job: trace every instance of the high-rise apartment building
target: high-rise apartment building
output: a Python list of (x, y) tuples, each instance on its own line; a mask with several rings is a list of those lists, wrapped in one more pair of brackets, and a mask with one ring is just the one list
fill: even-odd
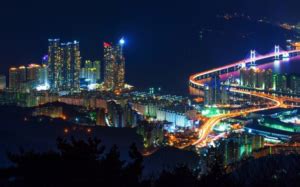
[(61, 75), (60, 75), (62, 67), (62, 63), (60, 45), (60, 40), (58, 39), (49, 39), (48, 42), (49, 42), (48, 49), (48, 78), (50, 89), (55, 91), (59, 88), (61, 80), (60, 79)]
[(70, 89), (75, 90), (73, 91), (78, 91), (80, 88), (80, 84), (79, 77), (80, 73), (81, 61), (80, 49), (79, 42), (77, 41), (75, 41), (69, 45), (71, 45), (71, 53), (70, 74), (70, 81), (69, 79), (70, 85)]
[(41, 85), (45, 84), (41, 82), (42, 80), (42, 71), (44, 71), (44, 74), (47, 69), (45, 65), (41, 66), (37, 64), (31, 64), (26, 67), (25, 66), (21, 66), (17, 68), (13, 67), (9, 69), (9, 88), (16, 91), (25, 91), (27, 92), (31, 90), (36, 88)]
[(48, 54), (48, 78), (50, 89), (53, 91), (77, 91), (80, 89), (79, 80), (81, 61), (79, 42), (75, 41), (66, 43), (60, 43), (60, 39), (49, 39)]
[(40, 74), (41, 66), (37, 64), (31, 64), (26, 68), (27, 72), (26, 79), (27, 82), (31, 82), (33, 86), (34, 85), (36, 86), (39, 85), (40, 78)]
[(13, 67), (9, 69), (9, 88), (12, 90), (19, 90), (24, 88), (25, 87), (26, 79), (27, 81), (26, 74), (26, 68), (25, 66), (21, 66), (17, 68)]
[(124, 88), (125, 82), (125, 59), (123, 55), (123, 47), (124, 41), (125, 40), (121, 39), (118, 45), (113, 45), (109, 43), (104, 42), (104, 63), (105, 67), (104, 74), (104, 87), (108, 90), (116, 91), (117, 90), (121, 90)]
[(273, 79), (274, 81), (272, 69), (269, 69), (265, 70), (257, 68), (252, 67), (248, 69), (246, 68), (244, 68), (240, 70), (240, 85), (243, 86), (253, 88), (257, 88), (262, 89), (271, 90), (274, 88)]

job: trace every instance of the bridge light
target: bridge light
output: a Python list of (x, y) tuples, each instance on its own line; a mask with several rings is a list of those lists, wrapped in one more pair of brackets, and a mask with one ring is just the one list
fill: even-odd
[(284, 52), (282, 56), (284, 57), (282, 58), (289, 58), (289, 53), (288, 52)]

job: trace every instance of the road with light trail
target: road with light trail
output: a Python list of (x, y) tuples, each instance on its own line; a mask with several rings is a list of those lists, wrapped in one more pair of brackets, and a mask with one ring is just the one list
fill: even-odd
[(264, 94), (260, 93), (242, 90), (234, 88), (233, 88), (229, 91), (241, 94), (249, 95), (273, 102), (274, 104), (270, 106), (263, 108), (249, 108), (251, 109), (242, 110), (238, 112), (230, 112), (226, 114), (222, 114), (212, 117), (208, 120), (200, 127), (199, 132), (198, 140), (192, 143), (193, 146), (196, 146), (200, 144), (202, 145), (206, 145), (207, 143), (206, 141), (209, 134), (213, 131), (213, 127), (219, 123), (221, 121), (230, 118), (232, 118), (248, 114), (249, 113), (257, 112), (267, 110), (283, 107), (283, 108), (287, 106), (282, 102), (284, 101), (280, 99), (271, 95)]

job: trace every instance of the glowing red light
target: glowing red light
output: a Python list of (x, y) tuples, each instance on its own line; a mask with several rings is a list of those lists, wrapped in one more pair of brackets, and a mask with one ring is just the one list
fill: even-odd
[(104, 47), (111, 47), (111, 45), (112, 44), (105, 42), (103, 43)]

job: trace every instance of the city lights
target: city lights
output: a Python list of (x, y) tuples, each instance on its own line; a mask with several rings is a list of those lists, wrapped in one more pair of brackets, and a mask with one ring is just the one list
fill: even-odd
[[(245, 66), (240, 66), (240, 62), (218, 68), (193, 75), (190, 78), (190, 85), (197, 89), (204, 89), (204, 93), (206, 102), (209, 101), (209, 104), (213, 105), (218, 104), (217, 98), (224, 98), (224, 96), (220, 91), (221, 89), (220, 78), (217, 78), (223, 73), (228, 73), (228, 69), (231, 67), (241, 67), (240, 72), (240, 79), (237, 83), (241, 86), (240, 90), (238, 87), (229, 89), (229, 92), (249, 95), (262, 99), (271, 101), (273, 104), (263, 108), (261, 107), (255, 107), (247, 109), (240, 111), (232, 112), (221, 114), (215, 114), (211, 116), (211, 110), (203, 110), (201, 115), (210, 116), (210, 119), (203, 124), (200, 128), (199, 133), (198, 140), (193, 143), (193, 145), (202, 147), (208, 145), (207, 138), (210, 133), (215, 126), (222, 121), (231, 118), (255, 112), (273, 109), (280, 107), (284, 108), (287, 107), (281, 98), (266, 94), (257, 92), (266, 89), (266, 85), (268, 89), (273, 89), (283, 91), (286, 89), (286, 84), (284, 84), (287, 80), (285, 75), (273, 74), (272, 76), (272, 71), (262, 71), (258, 68), (252, 66), (248, 69), (245, 68), (247, 63), (251, 64), (258, 61), (278, 56), (282, 56), (283, 59), (291, 54), (294, 54), (300, 52), (299, 50), (285, 51), (278, 51), (279, 47), (277, 45), (274, 53), (257, 57), (255, 51), (251, 51), (251, 55), (250, 59), (242, 60)], [(207, 77), (211, 77), (210, 82), (208, 85), (205, 81)], [(265, 77), (257, 81), (256, 78), (263, 75)], [(222, 125), (216, 129), (223, 130), (225, 129)], [(255, 91), (247, 90), (247, 88), (255, 89)], [(295, 81), (292, 85), (297, 84)], [(251, 133), (252, 129), (247, 132)], [(276, 82), (272, 82), (273, 79)], [(292, 90), (296, 90), (293, 87)], [(250, 77), (255, 77), (255, 79)], [(202, 82), (202, 77), (204, 77)]]
[(249, 1), (162, 1), (158, 4), (152, 1), (78, 1), (45, 1), (32, 0), (37, 2), (11, 4), (8, 0), (1, 8), (2, 19), (0, 51), (1, 66), (0, 81), (0, 186), (127, 186), (131, 187), (154, 186), (219, 186), (298, 186), (300, 182), (300, 117), (300, 0), (270, 1), (253, 0)]
[(50, 88), (49, 84), (44, 84), (46, 85), (38, 85), (36, 88), (37, 91), (43, 91), (51, 89)]

